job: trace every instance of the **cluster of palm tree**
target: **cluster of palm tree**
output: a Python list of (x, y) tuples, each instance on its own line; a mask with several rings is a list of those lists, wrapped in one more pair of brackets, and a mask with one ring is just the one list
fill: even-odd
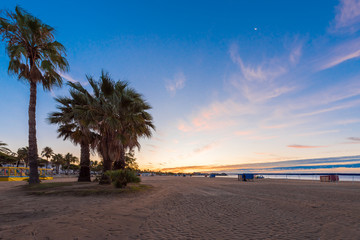
[[(76, 168), (74, 163), (78, 162), (78, 158), (70, 153), (65, 154), (64, 156), (61, 154), (54, 154), (52, 148), (47, 146), (41, 151), (41, 156), (47, 159), (38, 158), (38, 165), (43, 167), (48, 168), (48, 164), (51, 162), (55, 167), (58, 174), (59, 174), (60, 166), (64, 170), (67, 175), (70, 168)], [(18, 167), (23, 164), (26, 168), (29, 163), (29, 148), (25, 147), (19, 148), (16, 153), (12, 152), (8, 147), (7, 149), (7, 144), (1, 141), (0, 142), (0, 151), (3, 155), (0, 159), (0, 163), (13, 164)]]
[[(145, 101), (142, 96), (133, 89), (129, 88), (127, 83), (120, 81), (114, 82), (107, 73), (102, 72), (99, 82), (88, 76), (87, 77), (93, 92), (89, 93), (80, 83), (69, 83), (71, 97), (55, 98), (59, 104), (58, 111), (51, 114), (49, 118), (50, 123), (58, 124), (59, 137), (70, 140), (81, 147), (81, 154), (80, 163), (81, 167), (79, 181), (90, 181), (90, 149), (95, 150), (102, 156), (104, 172), (116, 168), (125, 168), (125, 152), (136, 147), (140, 148), (139, 137), (150, 137), (153, 127), (152, 118), (148, 111), (151, 107)], [(38, 154), (36, 134), (36, 121), (35, 114), (36, 106), (37, 84), (42, 85), (44, 90), (50, 90), (55, 86), (62, 86), (62, 78), (59, 72), (65, 72), (69, 70), (64, 46), (55, 40), (53, 28), (47, 25), (21, 8), (17, 6), (14, 12), (4, 10), (0, 16), (0, 35), (6, 43), (6, 51), (10, 59), (8, 70), (9, 74), (15, 74), (19, 80), (26, 80), (30, 86), (29, 116), (28, 153), (27, 157), (30, 169), (29, 184), (39, 183), (38, 166)], [(103, 173), (105, 183), (107, 177)]]
[[(58, 130), (59, 136), (65, 139), (69, 139), (74, 143), (80, 145), (81, 149), (79, 181), (90, 181), (90, 149), (95, 150), (100, 154), (103, 160), (103, 173), (113, 168), (118, 169), (124, 169), (126, 165), (126, 152), (130, 151), (136, 147), (140, 149), (139, 137), (151, 137), (151, 130), (155, 128), (152, 122), (152, 117), (148, 111), (151, 107), (143, 98), (141, 94), (137, 93), (134, 89), (130, 88), (126, 82), (120, 81), (113, 81), (108, 73), (102, 72), (98, 81), (87, 75), (87, 79), (92, 90), (92, 94), (79, 83), (69, 83), (70, 89), (70, 97), (60, 97), (56, 98), (58, 111), (50, 114), (49, 119), (50, 123), (58, 124)], [(108, 183), (108, 179), (107, 175), (103, 174), (101, 183)]]
[(65, 173), (68, 174), (70, 169), (71, 165), (77, 162), (78, 162), (78, 158), (70, 153), (65, 154), (64, 156), (61, 154), (55, 154), (52, 149), (53, 148), (47, 147), (46, 147), (42, 150), (41, 154), (43, 158), (44, 156), (46, 159), (46, 166), (45, 166), (47, 169), (47, 165), (50, 161), (48, 160), (51, 159), (51, 162), (54, 166), (55, 164), (56, 173), (59, 174), (59, 173), (60, 165), (64, 171), (65, 169)]

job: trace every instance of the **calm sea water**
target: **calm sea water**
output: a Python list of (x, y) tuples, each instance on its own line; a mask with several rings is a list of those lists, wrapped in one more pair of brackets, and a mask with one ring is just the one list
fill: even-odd
[[(271, 175), (261, 174), (264, 178), (275, 179), (285, 179), (304, 180), (309, 180), (318, 181), (320, 180), (320, 176), (324, 176), (326, 174), (320, 175), (315, 174), (313, 175), (300, 175), (302, 174), (296, 175)], [(339, 175), (339, 181), (360, 181), (360, 176), (356, 175)], [(215, 177), (226, 178), (238, 178), (238, 175), (230, 174), (226, 176), (217, 176)]]

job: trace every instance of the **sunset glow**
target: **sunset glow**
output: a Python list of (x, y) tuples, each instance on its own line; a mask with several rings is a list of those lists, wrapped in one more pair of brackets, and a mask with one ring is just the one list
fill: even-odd
[[(254, 1), (182, 2), (180, 6), (171, 1), (153, 3), (142, 1), (136, 3), (111, 1), (106, 6), (96, 2), (86, 4), (78, 2), (67, 4), (20, 0), (0, 2), (0, 9), (13, 9), (17, 4), (57, 29), (57, 38), (67, 49), (70, 72), (61, 76), (64, 80), (86, 84), (85, 74), (98, 76), (102, 69), (109, 71), (114, 79), (127, 80), (131, 86), (141, 93), (153, 107), (152, 112), (156, 129), (151, 139), (141, 139), (141, 149), (136, 155), (140, 168), (157, 170), (189, 172), (239, 169), (239, 165), (304, 159), (327, 158), (359, 155), (360, 129), (360, 1)], [(12, 151), (27, 145), (27, 123), (28, 85), (7, 74), (9, 59), (1, 42), (0, 61), (0, 140), (7, 143)], [(72, 153), (79, 156), (80, 148), (67, 141), (57, 138), (56, 128), (45, 121), (49, 113), (55, 109), (54, 96), (64, 96), (68, 94), (68, 86), (45, 92), (38, 86), (37, 125), (38, 149), (51, 146), (56, 153)], [(100, 159), (96, 154), (91, 159)], [(48, 10), (56, 8), (56, 12)]]

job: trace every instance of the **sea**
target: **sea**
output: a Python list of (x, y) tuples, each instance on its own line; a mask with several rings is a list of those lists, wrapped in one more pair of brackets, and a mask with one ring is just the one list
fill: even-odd
[(221, 171), (216, 171), (216, 173), (227, 173), (226, 177), (237, 178), (238, 174), (251, 173), (265, 177), (263, 178), (280, 179), (312, 180), (319, 180), (320, 176), (329, 175), (339, 175), (339, 181), (360, 181), (360, 154), (355, 156), (347, 156), (324, 158), (305, 159), (297, 160), (289, 160), (285, 161), (247, 164), (237, 165), (236, 168), (228, 169), (224, 169)]
[[(334, 173), (314, 174), (305, 174), (307, 175), (299, 174), (262, 174), (260, 173), (256, 176), (261, 176), (265, 178), (272, 179), (283, 179), (302, 180), (311, 180), (316, 181), (320, 180), (320, 176), (328, 175)], [(360, 174), (353, 174), (347, 175), (335, 174), (339, 176), (339, 181), (359, 181), (360, 183)], [(218, 176), (216, 177), (225, 178), (238, 178), (238, 174), (230, 174), (230, 173), (226, 176)]]

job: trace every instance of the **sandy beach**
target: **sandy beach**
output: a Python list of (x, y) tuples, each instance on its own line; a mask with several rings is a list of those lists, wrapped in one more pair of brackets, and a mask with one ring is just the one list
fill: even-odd
[[(253, 182), (238, 182), (237, 179), (221, 178), (210, 179), (203, 177), (155, 177), (142, 177), (144, 184), (152, 185), (151, 189), (139, 193), (110, 196), (88, 196), (84, 197), (66, 196), (36, 196), (26, 194), (19, 185), (26, 184), (21, 182), (0, 182), (0, 239), (360, 239), (360, 183), (356, 182), (322, 183), (315, 181), (285, 180), (272, 180), (266, 179)], [(74, 181), (74, 179), (54, 179), (54, 181)]]

